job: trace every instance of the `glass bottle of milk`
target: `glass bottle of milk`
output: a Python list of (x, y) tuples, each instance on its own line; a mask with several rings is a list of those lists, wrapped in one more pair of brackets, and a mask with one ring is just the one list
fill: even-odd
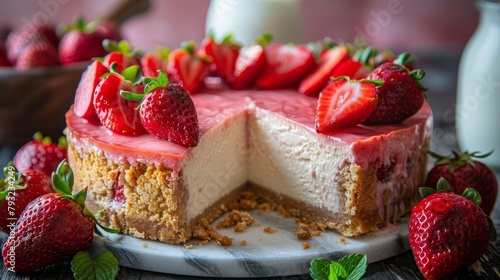
[(462, 151), (468, 150), (470, 152), (478, 151), (485, 153), (494, 150), (493, 154), (480, 160), (496, 169), (500, 169), (500, 0), (477, 0), (476, 5), (480, 13), (479, 25), (463, 51), (459, 67), (457, 90), (456, 127), (458, 143)]
[(264, 33), (273, 33), (273, 42), (290, 43), (301, 43), (301, 15), (300, 0), (211, 0), (207, 13), (206, 22), (206, 31), (214, 33), (215, 39), (220, 40), (225, 36), (229, 34), (233, 35), (235, 40), (243, 45), (247, 45), (255, 41), (257, 37)]

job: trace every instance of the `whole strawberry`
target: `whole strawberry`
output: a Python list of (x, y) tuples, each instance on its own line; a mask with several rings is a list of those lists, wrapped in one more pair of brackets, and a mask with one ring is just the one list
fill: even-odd
[(477, 204), (481, 199), (479, 194), (473, 189), (467, 189), (462, 196), (455, 193), (448, 182), (443, 178), (438, 181), (437, 190), (429, 188), (421, 188), (421, 194), (426, 197), (420, 201), (412, 210), (409, 223), (409, 241), (417, 265), (426, 279), (444, 279), (452, 275), (460, 269), (476, 262), (485, 252), (490, 239), (497, 239), (492, 223)]
[(431, 187), (436, 186), (439, 179), (443, 177), (452, 185), (456, 192), (460, 193), (464, 191), (468, 188), (473, 188), (482, 196), (482, 203), (479, 205), (488, 216), (492, 213), (496, 201), (498, 190), (498, 183), (494, 171), (480, 161), (474, 160), (488, 157), (492, 153), (482, 154), (476, 152), (470, 153), (466, 151), (465, 153), (453, 152), (453, 156), (447, 157), (430, 151), (430, 155), (437, 159), (434, 167), (429, 172), (427, 176), (425, 185)]
[(42, 195), (54, 192), (51, 182), (50, 177), (42, 171), (34, 170), (26, 170), (22, 173), (18, 172), (13, 164), (9, 163), (4, 169), (5, 179), (0, 179), (0, 230), (7, 233), (14, 229), (15, 222), (16, 222), (23, 211), (30, 202)]
[(44, 137), (39, 131), (33, 135), (33, 140), (22, 146), (16, 153), (13, 160), (14, 165), (20, 172), (24, 172), (26, 170), (38, 170), (43, 172), (49, 176), (54, 172), (61, 161), (67, 158), (67, 147), (66, 138), (63, 136), (60, 137), (58, 143), (53, 143), (50, 137)]
[(145, 129), (151, 134), (159, 138), (187, 147), (193, 147), (197, 145), (199, 140), (199, 129), (196, 109), (193, 102), (188, 93), (182, 86), (169, 84), (165, 71), (159, 71), (158, 78), (147, 78), (145, 81), (145, 94), (135, 94), (130, 92), (122, 91), (122, 96), (128, 99), (134, 99), (141, 102), (139, 111), (141, 122)]
[(399, 123), (416, 113), (422, 107), (425, 97), (425, 92), (427, 89), (419, 81), (426, 75), (423, 70), (417, 69), (410, 71), (404, 66), (406, 62), (411, 56), (407, 53), (402, 53), (395, 61), (384, 63), (376, 68), (368, 75), (366, 79), (371, 80), (381, 80), (384, 84), (377, 88), (378, 97), (378, 102), (377, 107), (373, 113), (364, 121), (364, 124), (380, 124)]
[[(18, 272), (34, 270), (56, 263), (71, 260), (76, 253), (87, 250), (91, 245), (93, 238), (95, 218), (91, 212), (85, 207), (86, 189), (71, 195), (73, 181), (71, 171), (66, 162), (62, 162), (57, 171), (53, 174), (52, 179), (56, 192), (38, 197), (29, 204), (19, 218), (13, 231), (9, 236), (3, 247), (2, 252), (4, 263), (8, 270)], [(102, 227), (111, 232), (117, 231)]]
[(102, 44), (105, 38), (95, 30), (95, 26), (90, 26), (93, 28), (89, 28), (82, 19), (78, 19), (75, 24), (75, 26), (64, 34), (59, 45), (59, 59), (62, 64), (68, 64), (83, 61), (88, 61), (96, 57), (101, 57), (107, 54), (107, 53)]

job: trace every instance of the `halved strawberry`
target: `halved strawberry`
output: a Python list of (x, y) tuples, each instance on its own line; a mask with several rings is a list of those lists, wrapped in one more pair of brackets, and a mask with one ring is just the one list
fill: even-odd
[(172, 51), (169, 56), (167, 67), (169, 75), (174, 81), (179, 83), (189, 92), (195, 92), (202, 84), (207, 75), (210, 64), (210, 58), (205, 55), (199, 55), (195, 53), (196, 47), (194, 40), (182, 43), (181, 48)]
[(103, 126), (116, 133), (126, 135), (133, 136), (143, 134), (145, 131), (140, 121), (139, 113), (135, 108), (139, 106), (137, 102), (127, 100), (121, 97), (120, 91), (123, 90), (134, 92), (141, 92), (142, 87), (132, 83), (140, 68), (136, 65), (123, 70), (122, 75), (112, 72), (107, 75), (100, 81), (95, 90), (94, 99), (93, 103), (98, 117)]
[(270, 43), (265, 49), (267, 63), (263, 73), (257, 78), (256, 83), (257, 87), (261, 89), (267, 89), (280, 88), (289, 86), (298, 85), (299, 81), (314, 67), (314, 55), (312, 50), (303, 45), (297, 45), (274, 43)]
[(141, 57), (140, 62), (142, 73), (144, 77), (158, 77), (158, 70), (167, 71), (168, 58), (171, 52), (171, 50), (167, 48), (159, 48), (154, 51), (148, 51)]
[(378, 51), (370, 47), (366, 47), (357, 51), (354, 55), (343, 61), (332, 71), (332, 77), (334, 78), (344, 76), (348, 77), (352, 79), (357, 79), (357, 80), (366, 78), (373, 69), (372, 64), (375, 56), (377, 55)]
[(347, 78), (340, 78), (327, 85), (321, 92), (319, 96), (316, 120), (316, 131), (320, 133), (326, 133), (356, 125), (361, 123), (375, 110), (378, 99), (375, 88), (379, 83), (375, 81), (360, 80), (362, 81), (350, 80)]
[(320, 92), (326, 85), (331, 77), (334, 70), (337, 66), (348, 58), (348, 50), (344, 45), (340, 45), (327, 49), (320, 54), (319, 58), (314, 70), (302, 79), (298, 89), (302, 94), (310, 96), (317, 96)]
[(249, 87), (263, 70), (267, 63), (267, 59), (265, 53), (265, 47), (272, 38), (270, 34), (264, 34), (258, 38), (256, 42), (250, 45), (240, 48), (235, 64), (234, 73), (229, 77), (226, 80), (230, 87), (236, 89), (243, 89)]
[(232, 76), (234, 74), (240, 45), (235, 42), (231, 34), (223, 38), (221, 42), (217, 42), (210, 33), (202, 43), (199, 51), (199, 55), (203, 56), (207, 55), (212, 58), (211, 62), (213, 67), (213, 72), (218, 76), (225, 80)]
[(127, 41), (123, 40), (119, 42), (114, 41), (106, 39), (102, 42), (104, 47), (108, 53), (104, 57), (103, 61), (103, 65), (109, 68), (113, 63), (117, 64), (116, 72), (121, 72), (125, 69), (131, 66), (136, 65), (140, 65), (140, 59), (138, 55), (133, 51)]
[(90, 64), (82, 75), (81, 79), (78, 86), (76, 90), (73, 109), (74, 114), (79, 117), (83, 118), (93, 123), (98, 122), (99, 120), (96, 113), (94, 108), (93, 101), (95, 89), (101, 78), (105, 74), (110, 70), (99, 61), (95, 60)]

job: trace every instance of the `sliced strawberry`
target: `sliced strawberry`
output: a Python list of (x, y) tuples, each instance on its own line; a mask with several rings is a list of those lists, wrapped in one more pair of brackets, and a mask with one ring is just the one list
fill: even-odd
[(340, 63), (336, 69), (332, 72), (332, 77), (336, 78), (337, 77), (345, 76), (350, 78), (353, 79), (361, 79), (366, 78), (369, 73), (369, 71), (362, 63), (351, 58), (348, 59)]
[(378, 97), (376, 93), (375, 85), (373, 81), (359, 81), (344, 79), (343, 78), (334, 81), (321, 91), (318, 102), (318, 106), (316, 120), (316, 131), (320, 133), (325, 133), (352, 126), (362, 123), (376, 108)]
[(110, 70), (99, 61), (95, 60), (90, 64), (82, 75), (81, 79), (78, 86), (76, 90), (73, 111), (76, 116), (83, 118), (89, 121), (94, 123), (99, 121), (93, 105), (93, 98), (95, 89), (101, 78), (105, 74)]
[(169, 75), (175, 82), (179, 83), (189, 92), (195, 92), (202, 84), (207, 75), (210, 64), (210, 57), (196, 54), (195, 49), (196, 47), (194, 41), (190, 41), (182, 44), (181, 48), (175, 50), (170, 53), (168, 60), (168, 65), (167, 67)]
[(131, 66), (136, 65), (140, 65), (140, 59), (135, 52), (132, 51), (128, 42), (123, 40), (119, 42), (114, 41), (105, 39), (103, 42), (104, 47), (108, 53), (104, 56), (103, 65), (110, 68), (113, 63), (117, 63), (117, 68), (114, 70), (118, 73)]
[[(95, 91), (93, 103), (98, 117), (100, 121), (105, 127), (114, 132), (120, 134), (132, 136), (143, 134), (145, 131), (140, 121), (138, 110), (135, 110), (139, 103), (127, 100), (120, 96), (120, 91), (123, 90), (134, 92), (140, 92), (138, 86), (134, 85), (122, 76), (114, 73), (110, 73), (101, 80), (97, 86)], [(138, 66), (131, 66), (133, 68), (138, 72)]]
[(236, 42), (235, 44), (233, 37), (229, 35), (223, 38), (222, 42), (216, 42), (214, 38), (209, 35), (202, 43), (199, 52), (201, 56), (207, 55), (212, 58), (212, 62), (213, 70), (215, 74), (225, 80), (231, 77), (235, 73), (236, 62), (238, 55), (240, 47)]
[(311, 96), (317, 96), (320, 92), (326, 85), (331, 77), (333, 72), (337, 66), (348, 58), (348, 51), (346, 47), (342, 45), (337, 46), (326, 50), (320, 54), (319, 58), (314, 70), (305, 77), (304, 77), (299, 85), (299, 92), (306, 95)]
[(302, 78), (315, 66), (313, 51), (305, 46), (301, 45), (288, 45), (277, 43), (270, 43), (265, 49), (267, 63), (263, 73), (257, 78), (256, 83), (257, 87), (261, 89), (270, 89), (297, 85)]
[(271, 36), (267, 34), (263, 34), (256, 43), (240, 48), (235, 64), (234, 72), (231, 77), (225, 80), (231, 88), (238, 89), (243, 89), (249, 87), (263, 70), (268, 62), (265, 53), (265, 47), (271, 39)]
[(141, 57), (140, 61), (142, 73), (144, 77), (158, 77), (158, 70), (167, 71), (167, 67), (168, 57), (172, 51), (166, 48), (162, 48), (154, 51), (148, 51)]

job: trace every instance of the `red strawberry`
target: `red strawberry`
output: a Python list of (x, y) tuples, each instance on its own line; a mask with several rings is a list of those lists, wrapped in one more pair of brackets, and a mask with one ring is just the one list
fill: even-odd
[(224, 81), (234, 75), (238, 53), (241, 46), (235, 42), (231, 34), (223, 38), (222, 42), (216, 42), (213, 36), (209, 35), (202, 43), (202, 45), (199, 51), (199, 56), (208, 56), (212, 58), (211, 61), (214, 68), (213, 70), (217, 76), (221, 77)]
[(102, 44), (105, 38), (99, 33), (94, 30), (87, 30), (85, 23), (82, 19), (78, 19), (73, 29), (64, 34), (59, 45), (59, 57), (62, 64), (68, 64), (83, 61), (88, 61), (96, 57), (101, 57), (107, 54), (107, 53)]
[(76, 90), (73, 109), (74, 114), (79, 117), (86, 119), (90, 122), (95, 123), (99, 121), (93, 103), (95, 89), (100, 81), (103, 75), (109, 72), (109, 69), (105, 66), (99, 61), (95, 60), (89, 65), (82, 75), (80, 81)]
[(366, 47), (357, 51), (353, 56), (343, 61), (334, 69), (332, 73), (332, 77), (346, 76), (352, 79), (362, 79), (366, 78), (373, 69), (372, 65), (374, 58), (377, 54), (376, 50), (370, 47)]
[(98, 20), (91, 23), (96, 25), (95, 29), (97, 33), (101, 34), (101, 36), (107, 39), (115, 41), (120, 41), (122, 38), (119, 26), (115, 23), (111, 21), (105, 20)]
[(140, 121), (138, 110), (135, 110), (139, 103), (127, 100), (121, 97), (120, 92), (122, 90), (134, 92), (139, 92), (141, 87), (130, 82), (135, 79), (138, 73), (139, 67), (136, 65), (128, 68), (122, 72), (123, 76), (115, 73), (111, 73), (103, 78), (98, 84), (95, 90), (93, 103), (97, 115), (101, 123), (108, 129), (116, 133), (131, 136), (140, 135), (146, 132)]
[(122, 95), (128, 99), (142, 100), (140, 107), (140, 115), (141, 121), (145, 129), (151, 134), (159, 138), (187, 147), (193, 147), (197, 145), (199, 140), (199, 128), (196, 110), (193, 102), (187, 91), (182, 86), (168, 84), (168, 80), (165, 72), (160, 71), (157, 78), (149, 78), (144, 82), (147, 84), (144, 95), (127, 92), (122, 92)]
[[(20, 216), (13, 231), (9, 236), (2, 249), (2, 254), (6, 268), (16, 272), (35, 270), (55, 263), (69, 261), (77, 252), (88, 250), (92, 242), (96, 219), (92, 213), (85, 207), (86, 189), (72, 195), (72, 180), (71, 169), (64, 161), (52, 177), (52, 180), (56, 193), (45, 194), (30, 202)], [(101, 227), (106, 231), (113, 232), (117, 231)]]
[(14, 165), (11, 163), (4, 168), (5, 180), (0, 179), (0, 229), (6, 233), (10, 233), (10, 231), (14, 229), (14, 224), (18, 219), (22, 212), (31, 201), (42, 195), (54, 192), (51, 182), (50, 176), (39, 170), (26, 170), (22, 173), (18, 172)]
[(184, 89), (189, 92), (195, 92), (203, 83), (204, 79), (207, 75), (210, 64), (210, 59), (208, 56), (198, 55), (195, 52), (195, 44), (193, 40), (182, 44), (181, 48), (172, 51), (169, 56), (168, 60), (167, 69), (170, 77), (175, 81), (181, 84)]
[(154, 51), (148, 51), (141, 57), (140, 62), (142, 73), (144, 77), (158, 77), (158, 70), (167, 71), (167, 66), (168, 58), (171, 52), (171, 50), (167, 48), (160, 48)]
[(67, 158), (67, 147), (66, 138), (63, 136), (60, 137), (58, 143), (53, 143), (50, 137), (44, 137), (39, 131), (33, 135), (33, 140), (22, 146), (16, 153), (13, 160), (14, 166), (22, 173), (27, 170), (38, 170), (43, 172), (49, 176), (54, 172), (61, 161)]
[(261, 89), (270, 89), (297, 85), (302, 78), (315, 66), (313, 51), (307, 47), (302, 45), (292, 45), (286, 44), (272, 43), (265, 47), (265, 53), (267, 60), (266, 66), (262, 74), (257, 78), (256, 83), (257, 87)]
[(316, 121), (316, 131), (320, 133), (325, 133), (359, 124), (374, 111), (377, 103), (376, 87), (373, 81), (356, 81), (343, 78), (339, 78), (322, 90), (319, 97)]
[[(485, 252), (490, 239), (496, 239), (495, 227), (490, 227), (488, 218), (477, 204), (481, 197), (474, 189), (468, 189), (462, 196), (455, 193), (449, 183), (444, 179), (439, 179), (437, 187), (438, 193), (434, 189), (426, 188), (421, 189), (421, 193), (427, 196), (412, 209), (409, 224), (409, 241), (417, 265), (426, 279), (444, 279), (452, 275), (461, 268), (469, 266), (478, 260)], [(490, 235), (490, 228), (493, 234)]]
[(0, 67), (11, 67), (12, 65), (8, 59), (7, 56), (6, 50), (4, 48), (0, 47)]
[(429, 153), (437, 159), (434, 167), (429, 172), (427, 176), (425, 185), (432, 187), (437, 185), (438, 180), (442, 177), (446, 179), (453, 187), (457, 193), (461, 193), (468, 188), (473, 188), (482, 196), (482, 203), (479, 205), (487, 215), (491, 214), (496, 201), (498, 190), (498, 183), (494, 171), (484, 164), (474, 159), (485, 158), (492, 153), (482, 154), (475, 152), (471, 153), (467, 152), (462, 153), (454, 152), (452, 157), (448, 157), (432, 152)]
[(384, 81), (383, 85), (377, 88), (379, 99), (376, 110), (365, 120), (364, 124), (378, 124), (399, 123), (416, 113), (422, 107), (425, 97), (426, 88), (419, 82), (425, 75), (425, 71), (418, 69), (410, 71), (404, 66), (405, 61), (409, 58), (409, 54), (403, 52), (395, 61), (391, 62), (385, 63), (376, 68), (368, 75), (367, 79)]
[(119, 73), (125, 69), (131, 66), (136, 65), (140, 65), (140, 59), (138, 55), (133, 51), (131, 49), (127, 41), (122, 41), (118, 42), (105, 39), (103, 42), (104, 47), (108, 53), (104, 56), (103, 65), (110, 68), (113, 63), (117, 64), (115, 71)]
[(40, 67), (48, 67), (52, 66), (59, 65), (59, 59), (57, 49), (52, 46), (49, 42), (45, 41), (38, 41), (30, 44), (22, 49), (22, 51), (18, 54), (15, 66), (17, 70), (25, 70)]
[(267, 34), (264, 34), (258, 38), (256, 43), (246, 46), (240, 47), (235, 63), (234, 73), (225, 79), (231, 88), (236, 89), (243, 89), (249, 87), (262, 72), (268, 62), (265, 53), (265, 46), (272, 40), (271, 35)]
[(299, 92), (306, 95), (311, 96), (317, 96), (320, 92), (327, 84), (335, 69), (339, 65), (348, 58), (348, 51), (346, 47), (342, 45), (329, 48), (321, 53), (318, 59), (317, 65), (316, 65), (314, 70), (305, 77), (304, 77), (299, 85)]
[(51, 46), (51, 49), (55, 49), (57, 53), (59, 41), (58, 35), (57, 37), (54, 26), (35, 23), (29, 23), (18, 29), (13, 31), (8, 35), (6, 43), (6, 47), (8, 58), (12, 65), (16, 65), (18, 57), (25, 48), (30, 47), (31, 44), (39, 42), (44, 42)]

